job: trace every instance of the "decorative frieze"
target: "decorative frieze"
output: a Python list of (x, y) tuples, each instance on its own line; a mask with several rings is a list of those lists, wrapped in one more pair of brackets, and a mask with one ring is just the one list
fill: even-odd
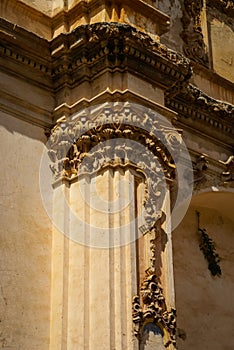
[[(118, 23), (99, 23), (88, 25), (81, 25), (71, 32), (66, 34), (61, 34), (52, 41), (48, 41), (24, 30), (19, 27), (15, 27), (1, 18), (0, 25), (1, 32), (0, 35), (3, 39), (0, 46), (0, 55), (6, 59), (2, 64), (8, 72), (10, 63), (10, 69), (14, 70), (13, 62), (15, 62), (15, 68), (19, 74), (18, 64), (22, 64), (22, 69), (21, 73), (24, 78), (30, 73), (30, 79), (36, 81), (39, 79), (38, 74), (41, 74), (40, 78), (43, 79), (43, 83), (56, 92), (58, 88), (62, 88), (64, 84), (72, 87), (84, 79), (92, 79), (106, 67), (113, 69), (116, 67), (123, 69), (127, 67), (131, 71), (142, 73), (146, 77), (165, 84), (166, 89), (178, 80), (182, 81), (191, 71), (189, 60), (180, 54), (168, 48), (159, 41), (152, 39), (148, 34), (144, 33), (129, 25)], [(141, 72), (136, 67), (136, 61), (138, 66), (141, 61), (142, 66)], [(29, 72), (25, 72), (29, 66), (31, 71), (35, 71), (35, 76)], [(42, 47), (41, 54), (38, 50), (38, 46)]]
[(140, 290), (140, 296), (134, 296), (132, 306), (133, 313), (134, 333), (137, 338), (141, 341), (142, 331), (144, 326), (149, 322), (159, 326), (163, 330), (165, 342), (164, 345), (166, 349), (171, 343), (176, 348), (176, 311), (174, 307), (168, 310), (166, 304), (161, 285), (155, 274), (150, 274), (152, 275), (147, 276), (144, 281)]
[[(95, 115), (90, 115), (88, 108), (85, 115), (79, 115), (73, 119), (60, 118), (53, 129), (49, 138), (49, 155), (52, 162), (51, 168), (56, 179), (62, 176), (71, 177), (77, 174), (78, 169), (83, 159), (89, 152), (94, 147), (101, 142), (117, 138), (133, 140), (141, 144), (145, 147), (145, 152), (152, 152), (164, 169), (164, 175), (168, 180), (172, 180), (175, 175), (175, 167), (170, 150), (175, 155), (179, 153), (180, 147), (182, 140), (180, 133), (173, 127), (163, 125), (157, 118), (156, 114), (151, 111), (142, 115), (138, 114), (128, 106), (117, 112), (106, 106)], [(148, 155), (141, 154), (140, 160), (143, 164), (146, 173), (157, 169), (157, 166), (147, 165)], [(116, 147), (116, 153), (118, 150), (120, 154), (116, 154), (117, 158), (128, 160), (128, 151), (127, 147), (121, 150)], [(104, 164), (104, 158), (100, 154), (97, 159), (99, 159), (95, 169), (91, 168), (96, 171), (99, 166)], [(88, 157), (93, 157), (96, 155), (91, 152)], [(121, 157), (118, 156), (123, 152)]]

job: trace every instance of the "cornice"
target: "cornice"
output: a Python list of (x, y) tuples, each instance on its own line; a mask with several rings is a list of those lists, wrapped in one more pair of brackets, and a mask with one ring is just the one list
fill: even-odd
[(83, 109), (98, 105), (104, 104), (107, 102), (111, 102), (113, 103), (117, 101), (135, 103), (146, 107), (158, 112), (166, 117), (173, 125), (176, 120), (177, 113), (166, 107), (151, 100), (145, 96), (136, 93), (128, 89), (124, 90), (120, 90), (116, 89), (117, 90), (111, 91), (108, 87), (106, 90), (91, 99), (83, 98), (71, 105), (64, 103), (58, 106), (54, 109), (53, 118), (54, 123), (59, 119), (64, 116), (68, 117), (73, 115), (79, 112)]
[[(72, 87), (81, 83), (82, 79), (91, 80), (98, 74), (106, 69), (127, 69), (134, 74), (142, 75), (145, 79), (150, 79), (152, 83), (156, 83), (164, 88), (168, 88), (178, 81), (183, 81), (186, 77), (191, 75), (191, 68), (188, 59), (181, 55), (169, 49), (158, 41), (153, 40), (150, 36), (126, 24), (114, 23), (98, 23), (90, 25), (84, 25), (80, 26), (70, 33), (60, 35), (52, 41), (48, 41), (33, 34), (2, 19), (0, 22), (0, 37), (2, 40), (0, 46), (1, 57), (5, 59), (0, 61), (2, 69), (22, 74), (22, 78), (30, 79), (30, 81), (41, 82), (49, 88), (53, 88), (55, 92), (64, 87), (64, 85)], [(139, 62), (141, 65), (141, 70), (139, 70)]]
[(50, 47), (49, 42), (26, 30), (3, 19), (0, 19), (0, 68), (8, 74), (10, 73), (19, 76), (23, 79), (28, 79), (36, 84), (41, 84), (46, 88), (51, 88), (51, 75), (52, 73), (51, 68)]
[(208, 135), (230, 145), (233, 145), (234, 105), (217, 100), (209, 96), (191, 84), (181, 84), (180, 89), (177, 85), (177, 91), (172, 89), (167, 93), (165, 102), (167, 107), (170, 108), (178, 113), (178, 119), (185, 124), (194, 125), (194, 128), (203, 131)]
[[(210, 82), (220, 86), (226, 90), (230, 95), (234, 95), (234, 86), (233, 82), (218, 74), (213, 70), (199, 64), (195, 62), (193, 62), (192, 65), (193, 72), (193, 76), (195, 75), (200, 77), (203, 79), (205, 79)], [(232, 101), (226, 100), (227, 103), (232, 103)]]
[(17, 97), (1, 91), (0, 102), (0, 110), (7, 114), (8, 114), (17, 118), (46, 129), (50, 128), (52, 123), (52, 112), (47, 110), (42, 107), (36, 106), (29, 102), (21, 99)]
[[(158, 41), (153, 40), (150, 36), (128, 25), (117, 23), (98, 23), (90, 25), (83, 25), (77, 28), (71, 34), (62, 34), (56, 38), (51, 43), (51, 53), (53, 60), (53, 77), (56, 82), (56, 88), (62, 85), (66, 75), (68, 79), (66, 83), (71, 85), (76, 83), (76, 71), (80, 77), (85, 74), (87, 79), (90, 79), (94, 73), (100, 71), (100, 67), (111, 69), (121, 69), (125, 68), (139, 75), (143, 75), (144, 79), (150, 79), (165, 88), (171, 85), (176, 81), (181, 81), (191, 74), (191, 68), (188, 59), (181, 55), (169, 49)], [(141, 64), (141, 69), (139, 72), (139, 64)]]
[(230, 17), (233, 17), (234, 13), (234, 1), (232, 0), (207, 0), (207, 6), (214, 8), (214, 7), (220, 11), (223, 12)]

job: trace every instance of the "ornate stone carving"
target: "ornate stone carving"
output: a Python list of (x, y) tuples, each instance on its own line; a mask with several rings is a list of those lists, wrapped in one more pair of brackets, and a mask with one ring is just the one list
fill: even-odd
[(191, 120), (194, 120), (196, 129), (201, 128), (201, 132), (206, 124), (207, 128), (206, 130), (207, 134), (213, 136), (214, 129), (216, 132), (216, 137), (220, 139), (223, 142), (232, 144), (233, 138), (233, 130), (232, 126), (234, 122), (234, 107), (232, 104), (217, 100), (209, 96), (191, 84), (176, 84), (173, 88), (167, 91), (166, 100), (166, 106), (178, 112), (179, 121), (186, 124), (188, 118), (190, 127), (191, 127)]
[[(62, 176), (71, 177), (77, 174), (77, 171), (83, 159), (93, 147), (100, 143), (108, 140), (117, 138), (133, 140), (141, 144), (145, 147), (146, 153), (141, 154), (140, 158), (141, 162), (139, 165), (144, 167), (145, 172), (157, 171), (157, 164), (147, 165), (149, 156), (147, 152), (152, 152), (163, 168), (164, 174), (167, 179), (173, 179), (175, 175), (175, 166), (170, 151), (173, 151), (174, 156), (179, 153), (180, 147), (182, 140), (180, 134), (172, 127), (163, 126), (152, 113), (142, 115), (138, 115), (128, 107), (118, 112), (113, 112), (110, 108), (106, 107), (99, 113), (95, 120), (91, 120), (89, 115), (80, 116), (67, 122), (65, 118), (59, 119), (56, 125), (52, 130), (51, 135), (48, 142), (49, 148), (48, 152), (52, 163), (51, 168), (55, 176), (55, 179)], [(119, 153), (115, 157), (128, 159), (128, 151), (126, 147), (122, 149), (115, 148)], [(90, 152), (89, 157), (95, 157)], [(99, 162), (103, 158), (99, 156)]]
[[(51, 162), (50, 166), (56, 180), (62, 177), (71, 179), (78, 175), (86, 173), (91, 175), (95, 174), (106, 166), (117, 167), (123, 167), (134, 165), (137, 171), (142, 171), (146, 180), (146, 194), (144, 203), (145, 213), (146, 231), (151, 229), (162, 215), (161, 208), (165, 193), (167, 181), (172, 181), (175, 177), (175, 162), (180, 150), (182, 139), (180, 134), (172, 127), (163, 125), (154, 113), (150, 110), (146, 113), (138, 113), (128, 105), (117, 110), (108, 107), (104, 107), (95, 114), (88, 112), (68, 121), (65, 117), (58, 120), (56, 125), (53, 129), (48, 142), (48, 152)], [(136, 143), (141, 146), (136, 148)]]
[(218, 161), (226, 166), (226, 171), (222, 172), (222, 180), (225, 182), (229, 182), (234, 181), (234, 155), (231, 155), (227, 160), (226, 162), (220, 161)]
[(230, 118), (231, 121), (234, 121), (234, 106), (231, 104), (221, 101), (215, 99), (209, 96), (204, 93), (199, 89), (191, 84), (190, 83), (187, 87), (187, 92), (186, 94), (190, 101), (197, 104), (207, 110), (209, 110), (209, 113), (213, 113), (217, 115), (222, 118)]
[[(0, 54), (5, 60), (5, 69), (9, 70), (9, 62), (15, 62), (15, 66), (18, 67), (18, 63), (22, 64), (22, 70), (16, 72), (24, 77), (31, 73), (30, 79), (34, 78), (34, 71), (36, 71), (36, 77), (42, 79), (44, 85), (48, 88), (55, 92), (65, 84), (68, 86), (73, 86), (88, 75), (89, 79), (106, 67), (112, 69), (116, 66), (120, 68), (129, 67), (141, 62), (143, 70), (144, 77), (149, 76), (152, 80), (152, 69), (149, 71), (149, 67), (153, 68), (155, 81), (159, 80), (160, 84), (165, 83), (166, 87), (171, 86), (175, 81), (182, 80), (188, 73), (191, 69), (189, 62), (184, 56), (168, 48), (159, 41), (153, 39), (148, 35), (127, 24), (115, 23), (96, 23), (88, 25), (82, 25), (66, 35), (62, 33), (52, 41), (41, 38), (20, 28), (10, 24), (2, 18), (0, 24), (1, 29), (0, 34), (1, 41), (0, 48)], [(41, 46), (41, 52), (38, 52), (38, 46)], [(11, 70), (14, 70), (14, 65), (11, 64)], [(133, 67), (136, 73), (137, 68)]]
[(207, 5), (211, 7), (211, 8), (215, 7), (219, 10), (220, 10), (229, 16), (232, 17), (234, 13), (234, 4), (233, 0), (207, 0)]
[(135, 336), (141, 339), (141, 332), (143, 327), (146, 323), (151, 322), (162, 327), (164, 331), (166, 331), (169, 337), (169, 341), (166, 341), (165, 345), (166, 349), (171, 343), (175, 348), (176, 344), (176, 311), (173, 307), (168, 311), (163, 293), (163, 290), (155, 274), (150, 274), (152, 275), (146, 277), (144, 281), (140, 291), (141, 297), (137, 296), (133, 297), (133, 312), (134, 332)]
[(185, 55), (191, 59), (196, 61), (204, 65), (208, 65), (208, 58), (203, 38), (201, 23), (201, 12), (203, 5), (203, 0), (185, 0), (183, 3), (183, 16), (181, 20), (182, 21), (183, 29), (181, 36), (184, 42), (184, 46), (183, 47)]
[(207, 156), (203, 154), (203, 155), (198, 156), (193, 168), (194, 172), (194, 182), (201, 181), (205, 178), (205, 171), (207, 170), (209, 162), (208, 161), (206, 157)]

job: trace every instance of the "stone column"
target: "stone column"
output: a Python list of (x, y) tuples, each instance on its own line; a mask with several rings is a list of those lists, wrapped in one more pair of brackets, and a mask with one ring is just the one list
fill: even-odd
[(79, 115), (69, 120), (64, 119), (56, 125), (51, 135), (49, 152), (52, 163), (51, 168), (55, 175), (53, 220), (61, 232), (54, 229), (52, 267), (53, 278), (52, 291), (51, 349), (108, 349), (137, 350), (142, 344), (147, 324), (150, 323), (162, 330), (162, 344), (172, 349), (175, 344), (175, 318), (171, 243), (169, 222), (166, 218), (170, 216), (170, 185), (175, 167), (170, 161), (165, 144), (171, 147), (169, 133), (176, 132), (162, 124), (157, 114), (146, 114), (128, 104), (117, 106), (105, 106), (94, 111), (86, 110), (86, 117)]

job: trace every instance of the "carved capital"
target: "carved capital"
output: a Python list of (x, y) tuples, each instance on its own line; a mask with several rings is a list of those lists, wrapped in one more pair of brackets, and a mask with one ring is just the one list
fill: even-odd
[(145, 178), (146, 189), (144, 202), (146, 230), (150, 230), (158, 219), (163, 215), (161, 210), (166, 191), (167, 184), (172, 182), (176, 176), (176, 168), (175, 163), (180, 152), (182, 140), (179, 129), (177, 130), (157, 113), (147, 109), (141, 110), (127, 103), (115, 107), (111, 104), (94, 109), (90, 108), (70, 119), (60, 118), (52, 131), (48, 141), (48, 152), (51, 162), (50, 166), (56, 180), (65, 177), (71, 180), (84, 174), (94, 176), (103, 169), (107, 167), (118, 168), (135, 167), (136, 171), (141, 172)]

